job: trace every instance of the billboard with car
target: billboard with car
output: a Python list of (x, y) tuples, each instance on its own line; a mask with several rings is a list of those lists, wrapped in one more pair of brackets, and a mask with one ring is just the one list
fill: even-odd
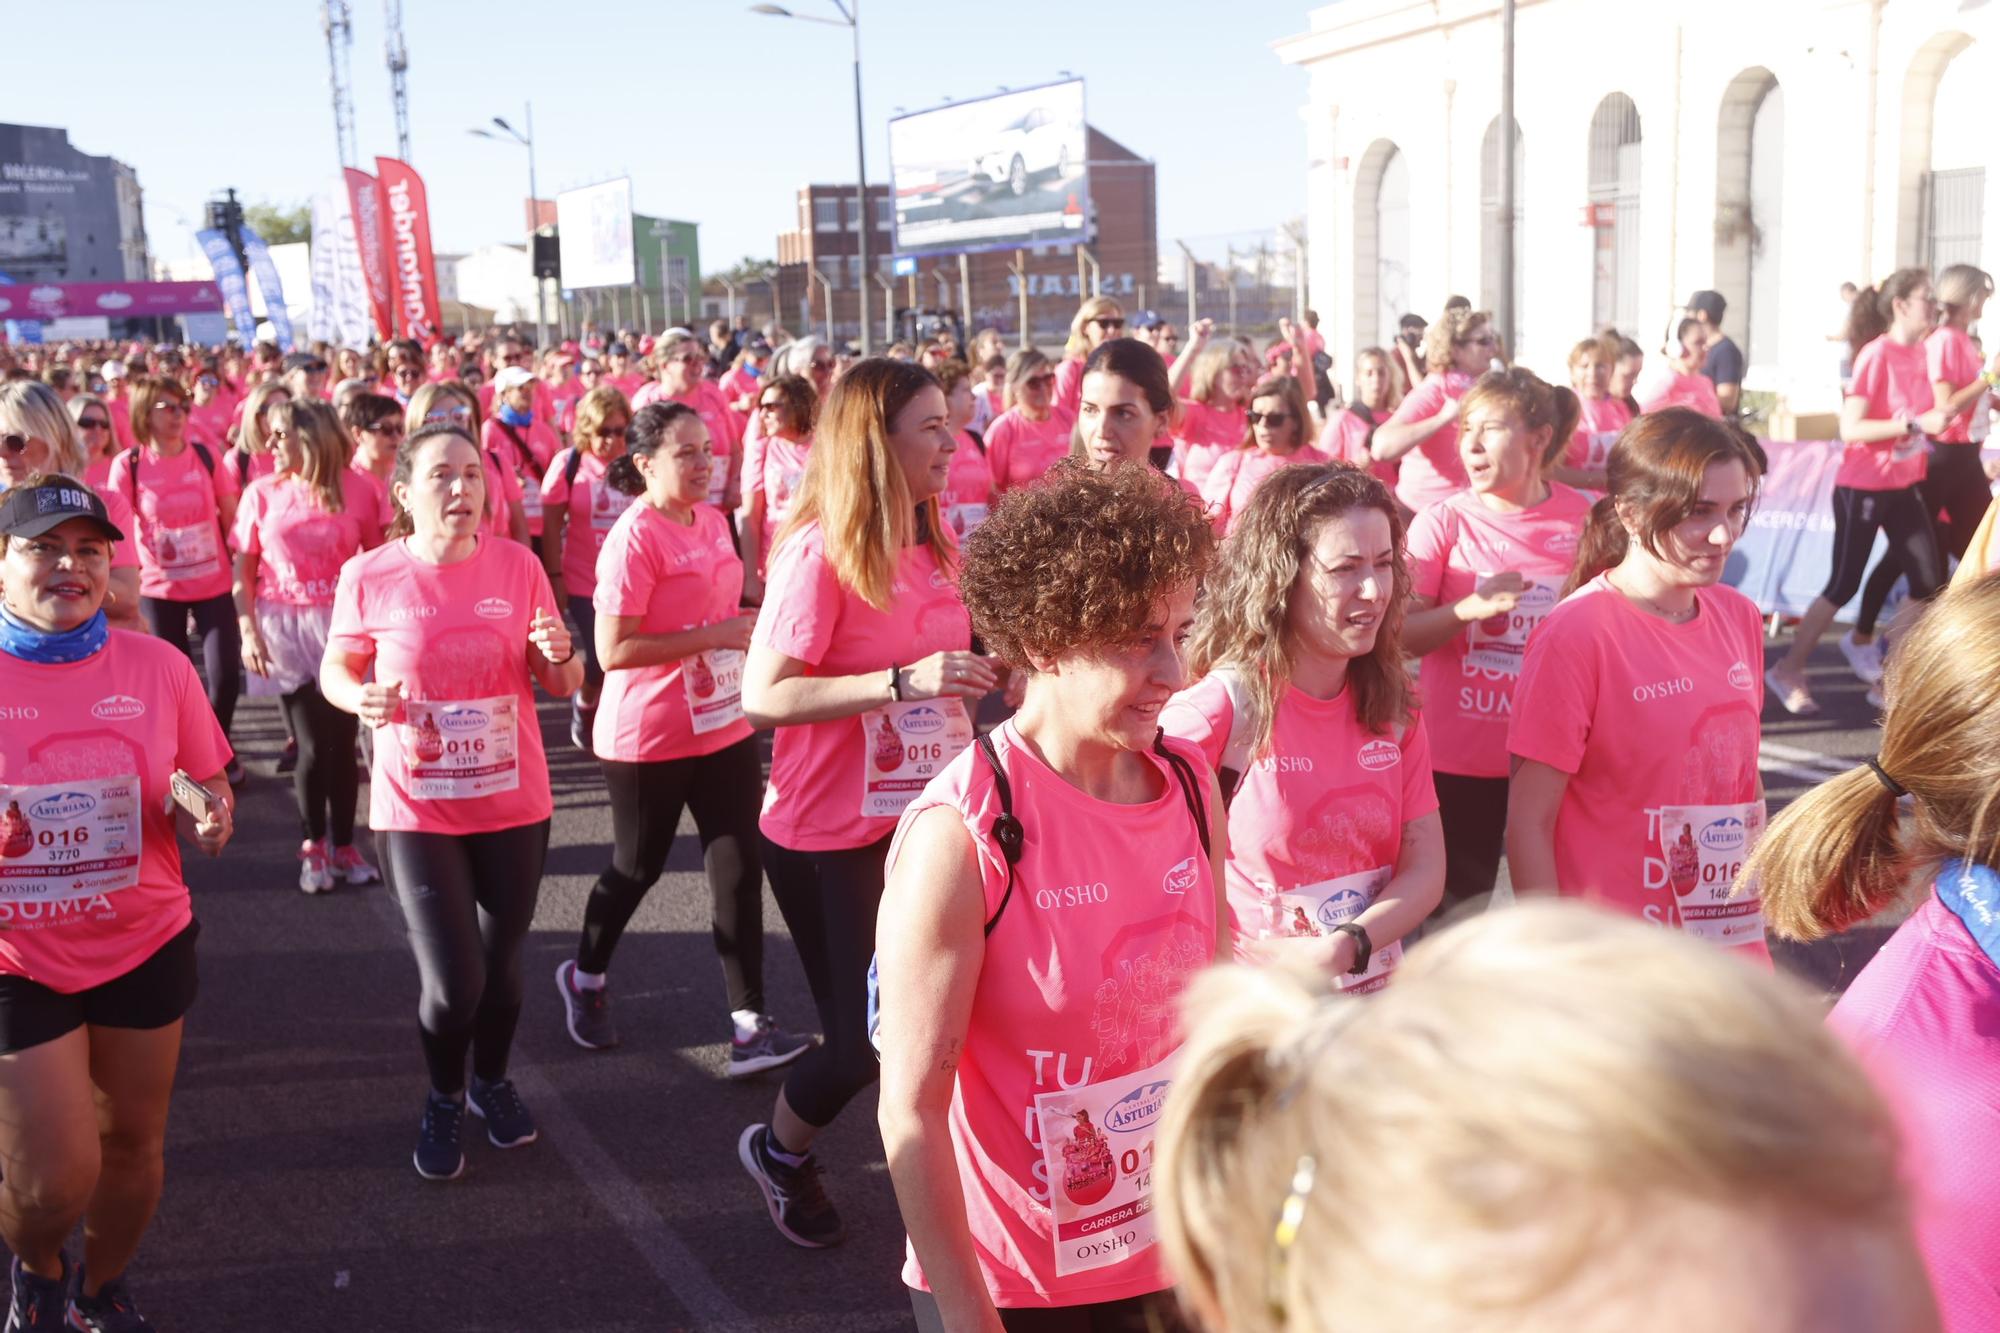
[(1091, 239), (1083, 81), (1071, 80), (949, 105), (892, 119), (889, 126), (897, 253), (905, 254), (966, 252)]

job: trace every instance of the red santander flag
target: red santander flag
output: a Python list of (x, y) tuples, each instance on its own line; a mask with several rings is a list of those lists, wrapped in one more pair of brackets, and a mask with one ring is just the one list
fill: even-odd
[(383, 242), (392, 282), (392, 325), (394, 335), (428, 343), (436, 339), (442, 326), (440, 297), (428, 220), (427, 196), (421, 179), (409, 165), (396, 159), (377, 157), (378, 180), (386, 224)]
[(388, 243), (389, 232), (385, 204), (378, 179), (361, 170), (347, 167), (344, 172), (355, 229), (355, 240), (364, 282), (378, 338), (385, 341), (393, 336), (395, 289), (392, 251)]

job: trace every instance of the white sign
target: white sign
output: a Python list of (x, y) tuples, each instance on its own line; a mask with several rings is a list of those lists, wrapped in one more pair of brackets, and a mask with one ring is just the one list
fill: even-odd
[(893, 119), (889, 126), (895, 221), (895, 249), (905, 255), (1022, 247), (1040, 243), (1089, 241), (1090, 204), (1083, 81), (1073, 80), (955, 104)]
[(562, 279), (566, 289), (631, 286), (636, 280), (630, 177), (626, 177), (558, 194), (556, 201)]

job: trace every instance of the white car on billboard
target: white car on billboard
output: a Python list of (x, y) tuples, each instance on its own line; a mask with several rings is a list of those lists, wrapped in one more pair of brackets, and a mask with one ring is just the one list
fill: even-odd
[(1016, 197), (1026, 193), (1034, 176), (1052, 172), (1058, 180), (1072, 174), (1072, 140), (1077, 137), (1075, 124), (1044, 107), (1033, 107), (1003, 126), (994, 136), (989, 149), (975, 157), (971, 165), (972, 175), (1005, 185)]

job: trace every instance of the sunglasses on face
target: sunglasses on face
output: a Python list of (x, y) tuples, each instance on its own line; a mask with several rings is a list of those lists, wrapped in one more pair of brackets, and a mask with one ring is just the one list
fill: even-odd
[(1478, 347), (1498, 346), (1498, 340), (1496, 336), (1491, 334), (1483, 334), (1478, 336), (1461, 340), (1461, 345), (1468, 345)]
[(363, 429), (368, 433), (379, 435), (401, 435), (405, 433), (405, 427), (403, 421), (398, 418), (387, 418)]
[(602, 427), (595, 433), (599, 439), (625, 439), (628, 434), (628, 429), (624, 427)]
[(768, 401), (766, 402), (760, 402), (757, 406), (759, 411), (770, 411), (774, 412), (783, 410), (784, 404), (779, 401)]
[(82, 418), (77, 423), (78, 429), (83, 431), (104, 430), (110, 429), (110, 423), (108, 419), (102, 418)]
[(1038, 387), (1046, 387), (1053, 384), (1056, 379), (1056, 375), (1052, 373), (1043, 373), (1030, 376), (1024, 382), (1025, 386)]
[(1246, 421), (1252, 428), (1262, 424), (1277, 426), (1291, 420), (1291, 414), (1282, 411), (1261, 413), (1253, 411), (1246, 414)]
[(200, 386), (212, 388), (217, 386), (219, 382), (215, 376), (205, 376), (199, 378), (197, 382)]
[(704, 355), (699, 353), (690, 353), (672, 359), (684, 364), (691, 365), (705, 365), (708, 358)]
[(185, 412), (185, 405), (178, 400), (166, 399), (154, 404), (152, 410), (156, 412), (168, 412), (174, 414), (180, 414)]
[(1100, 318), (1093, 321), (1100, 329), (1109, 332), (1120, 331), (1126, 327), (1126, 322), (1122, 319)]
[(30, 438), (19, 434), (10, 433), (0, 436), (0, 447), (10, 454), (19, 455), (25, 452), (31, 442)]

